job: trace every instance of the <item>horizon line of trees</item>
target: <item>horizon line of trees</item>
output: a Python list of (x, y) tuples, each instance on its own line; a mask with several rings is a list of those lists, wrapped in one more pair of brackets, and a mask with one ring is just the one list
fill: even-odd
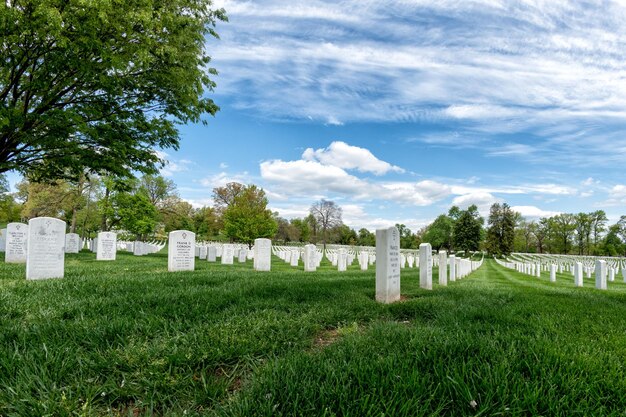
[[(233, 241), (251, 244), (257, 237), (266, 237), (282, 243), (309, 243), (375, 246), (375, 233), (365, 228), (355, 230), (342, 222), (342, 209), (335, 202), (323, 199), (312, 204), (308, 215), (301, 218), (285, 219), (267, 208), (268, 201), (264, 190), (253, 184), (247, 185), (234, 182), (213, 189), (213, 205), (196, 208), (179, 197), (174, 182), (159, 175), (145, 175), (141, 177), (122, 180), (109, 177), (81, 175), (77, 180), (58, 180), (45, 183), (23, 180), (17, 184), (17, 193), (10, 193), (6, 179), (0, 175), (0, 222), (25, 221), (31, 218), (45, 216), (56, 217), (66, 221), (69, 231), (78, 233), (83, 237), (94, 237), (99, 231), (124, 230), (130, 234), (125, 238), (144, 240), (153, 238), (166, 239), (168, 231), (184, 229), (195, 232), (199, 240)], [(404, 249), (417, 249), (422, 242), (430, 242), (434, 250), (465, 251), (485, 250), (492, 255), (499, 256), (517, 252), (571, 254), (582, 255), (626, 255), (626, 216), (622, 216), (617, 223), (609, 226), (606, 212), (599, 210), (589, 213), (566, 213), (529, 221), (506, 204), (495, 203), (491, 206), (486, 225), (475, 204), (464, 210), (454, 206), (425, 227), (412, 231), (405, 224), (395, 224), (400, 234), (400, 246)]]

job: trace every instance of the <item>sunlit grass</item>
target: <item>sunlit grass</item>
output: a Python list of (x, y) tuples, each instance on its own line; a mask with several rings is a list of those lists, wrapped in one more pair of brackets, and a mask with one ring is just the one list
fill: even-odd
[(402, 302), (386, 306), (374, 302), (374, 266), (364, 273), (355, 264), (342, 274), (326, 263), (314, 274), (293, 268), (274, 258), (272, 273), (252, 272), (252, 262), (227, 266), (196, 260), (196, 272), (168, 273), (166, 254), (137, 257), (120, 252), (116, 262), (96, 262), (93, 253), (66, 256), (66, 279), (26, 282), (23, 265), (0, 265), (0, 415), (268, 415), (568, 415), (623, 415), (626, 405), (623, 394), (626, 387), (626, 285), (616, 281), (605, 292), (593, 290), (593, 279), (585, 279), (586, 288), (574, 288), (571, 274), (559, 274), (557, 283), (549, 283), (547, 272), (539, 279), (507, 270), (489, 261), (477, 272), (444, 288), (437, 285), (437, 267), (433, 272), (433, 291), (420, 290), (418, 269), (402, 269)]

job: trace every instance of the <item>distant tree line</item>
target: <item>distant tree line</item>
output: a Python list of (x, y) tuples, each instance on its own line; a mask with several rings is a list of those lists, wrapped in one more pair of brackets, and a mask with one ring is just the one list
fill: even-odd
[[(110, 177), (81, 175), (76, 179), (63, 179), (42, 183), (23, 179), (17, 186), (17, 192), (11, 194), (5, 178), (0, 175), (0, 225), (42, 216), (57, 217), (67, 222), (69, 231), (78, 233), (84, 237), (94, 237), (98, 231), (122, 230), (128, 233), (128, 239), (164, 239), (170, 231), (183, 229), (195, 232), (198, 240), (235, 241), (250, 244), (258, 237), (268, 237), (281, 244), (304, 243), (375, 246), (375, 234), (366, 228), (354, 229), (343, 223), (342, 210), (335, 202), (323, 199), (311, 204), (308, 215), (301, 218), (286, 219), (267, 208), (268, 201), (264, 190), (253, 184), (249, 185), (232, 182), (213, 189), (213, 205), (198, 208), (181, 199), (173, 182), (159, 175), (144, 175), (139, 178), (122, 179)], [(566, 213), (529, 221), (506, 204), (491, 205), (487, 225), (474, 204), (464, 210), (454, 206), (427, 226), (413, 232), (405, 224), (395, 224), (400, 234), (401, 249), (417, 249), (422, 242), (430, 242), (434, 250), (465, 251), (483, 250), (497, 256), (520, 252), (590, 255), (626, 255), (626, 216), (622, 216), (617, 223), (609, 226), (606, 212), (599, 210), (589, 213)]]

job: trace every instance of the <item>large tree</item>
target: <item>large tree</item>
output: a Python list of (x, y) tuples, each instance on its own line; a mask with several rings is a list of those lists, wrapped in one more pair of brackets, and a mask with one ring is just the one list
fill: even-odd
[(226, 235), (232, 239), (251, 245), (256, 238), (271, 238), (275, 233), (277, 229), (277, 224), (271, 211), (267, 209), (268, 202), (264, 190), (254, 185), (244, 186), (242, 192), (235, 197), (230, 205), (224, 211), (223, 219), (224, 223), (224, 228)]
[(491, 206), (488, 221), (489, 227), (486, 236), (486, 247), (489, 253), (493, 255), (509, 255), (513, 249), (515, 233), (515, 212), (504, 202), (501, 206), (498, 202)]
[(224, 10), (212, 8), (212, 0), (122, 0), (100, 1), (65, 0), (7, 0), (0, 10), (0, 161), (0, 173), (16, 170), (26, 174), (32, 179), (76, 178), (86, 170), (127, 177), (134, 171), (154, 172), (161, 160), (153, 148), (177, 148), (179, 140), (176, 124), (202, 121), (203, 115), (216, 113), (218, 107), (205, 93), (215, 87), (209, 76), (217, 72), (209, 66), (206, 39), (217, 36), (214, 29), (217, 21), (226, 19)]
[(468, 251), (476, 251), (479, 249), (482, 235), (482, 227), (484, 220), (480, 215), (476, 205), (471, 205), (465, 210), (461, 210), (460, 214), (454, 225), (454, 234), (453, 236), (455, 249), (462, 250), (467, 254)]
[(444, 249), (451, 250), (453, 246), (453, 231), (455, 222), (452, 217), (442, 214), (435, 219), (428, 227), (423, 237), (423, 241), (430, 243), (435, 250)]
[(314, 218), (322, 233), (322, 240), (324, 249), (325, 249), (327, 240), (327, 231), (332, 228), (343, 224), (342, 219), (342, 209), (334, 202), (323, 199), (311, 205), (310, 211), (310, 215)]

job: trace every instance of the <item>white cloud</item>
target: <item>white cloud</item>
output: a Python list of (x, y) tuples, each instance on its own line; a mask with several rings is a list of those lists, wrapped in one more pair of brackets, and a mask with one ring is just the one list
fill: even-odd
[(163, 151), (158, 150), (154, 150), (155, 154), (164, 161), (165, 165), (160, 169), (160, 174), (165, 177), (172, 177), (176, 173), (188, 171), (193, 163), (192, 161), (184, 159), (176, 160), (172, 158), (169, 154)]
[(551, 211), (543, 210), (535, 206), (512, 206), (511, 208), (512, 210), (520, 213), (523, 217), (528, 218), (535, 219), (545, 217), (551, 217), (556, 215), (561, 214), (561, 212), (555, 211)]
[(251, 182), (248, 172), (239, 173), (233, 174), (229, 174), (225, 172), (221, 172), (205, 178), (204, 178), (199, 181), (201, 185), (210, 188), (222, 187), (231, 182), (236, 182), (244, 184), (247, 184)]
[(466, 209), (472, 205), (476, 205), (482, 217), (488, 216), (490, 208), (494, 203), (498, 203), (504, 201), (501, 199), (496, 197), (489, 193), (485, 192), (473, 192), (475, 193), (466, 194), (455, 197), (452, 202), (452, 205), (457, 206), (462, 209)]
[(333, 141), (329, 147), (315, 150), (311, 148), (307, 148), (302, 155), (302, 159), (308, 161), (318, 161), (323, 164), (337, 167), (345, 169), (355, 169), (361, 172), (371, 172), (377, 175), (381, 175), (391, 171), (399, 172), (400, 173), (405, 172), (402, 168), (392, 165), (375, 157), (368, 149), (350, 145), (341, 141)]
[(619, 184), (612, 187), (608, 192), (608, 199), (601, 204), (604, 206), (626, 206), (626, 185)]

